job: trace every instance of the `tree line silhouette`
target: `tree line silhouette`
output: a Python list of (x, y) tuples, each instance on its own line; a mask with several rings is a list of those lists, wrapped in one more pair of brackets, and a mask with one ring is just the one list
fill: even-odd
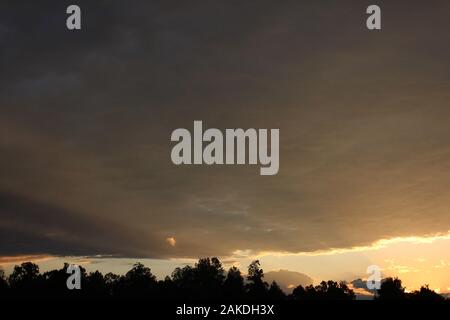
[[(171, 275), (162, 280), (158, 281), (149, 268), (140, 263), (135, 263), (131, 269), (124, 275), (119, 275), (112, 273), (103, 274), (98, 271), (87, 273), (85, 269), (80, 266), (81, 276), (81, 290), (68, 290), (66, 283), (69, 276), (67, 269), (69, 264), (65, 263), (62, 269), (40, 273), (38, 265), (30, 262), (26, 262), (15, 266), (12, 272), (8, 277), (0, 270), (0, 298), (61, 299), (138, 299), (171, 300), (267, 300), (275, 301), (288, 300), (303, 300), (307, 301), (328, 300), (355, 300), (356, 296), (354, 292), (345, 282), (323, 281), (318, 285), (298, 286), (290, 294), (286, 294), (274, 280), (270, 285), (264, 281), (264, 273), (258, 260), (253, 261), (248, 267), (248, 271), (245, 278), (239, 269), (233, 266), (226, 273), (219, 258), (200, 258), (195, 265), (175, 268)], [(425, 286), (414, 292), (406, 293), (399, 278), (387, 278), (382, 281), (381, 287), (375, 294), (375, 300), (414, 300), (445, 301), (444, 297)]]

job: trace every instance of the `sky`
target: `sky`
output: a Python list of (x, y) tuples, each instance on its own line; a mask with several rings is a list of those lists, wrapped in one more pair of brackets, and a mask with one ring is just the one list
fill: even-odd
[[(168, 274), (175, 265), (206, 256), (219, 256), (227, 263), (237, 263), (244, 268), (252, 258), (260, 258), (267, 270), (285, 269), (305, 273), (316, 281), (324, 277), (349, 280), (364, 276), (368, 264), (379, 264), (386, 274), (397, 274), (414, 288), (422, 279), (445, 291), (449, 279), (450, 181), (450, 48), (449, 1), (378, 1), (382, 14), (382, 31), (368, 31), (365, 24), (368, 1), (194, 1), (187, 3), (164, 1), (76, 1), (82, 12), (82, 30), (69, 32), (65, 26), (67, 1), (5, 1), (0, 4), (0, 260), (5, 269), (28, 256), (48, 264), (70, 259), (93, 262), (107, 269), (122, 271), (137, 259), (151, 262), (158, 275)], [(175, 166), (170, 159), (172, 131), (180, 127), (192, 130), (194, 120), (201, 120), (207, 128), (280, 128), (280, 170), (276, 176), (260, 176), (258, 166)]]

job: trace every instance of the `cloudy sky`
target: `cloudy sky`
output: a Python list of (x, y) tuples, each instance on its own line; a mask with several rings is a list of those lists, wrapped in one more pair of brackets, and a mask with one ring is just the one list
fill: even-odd
[[(128, 259), (151, 259), (170, 268), (175, 261), (213, 255), (232, 261), (268, 256), (268, 266), (301, 271), (320, 264), (317, 254), (345, 261), (339, 274), (352, 267), (352, 273), (364, 273), (368, 264), (344, 253), (379, 250), (379, 240), (410, 239), (413, 246), (421, 239), (431, 239), (434, 265), (443, 261), (447, 279), (450, 271), (450, 255), (447, 235), (450, 228), (450, 41), (449, 1), (377, 1), (382, 10), (382, 31), (366, 30), (368, 1), (193, 1), (133, 1), (133, 5), (122, 1), (3, 1), (0, 6), (0, 252), (3, 263), (21, 256), (83, 257), (104, 256)], [(280, 172), (273, 176), (259, 176), (259, 166), (174, 166), (170, 159), (172, 131), (177, 128), (193, 129), (193, 120), (201, 120), (208, 128), (280, 128)], [(76, 2), (82, 9), (82, 31), (66, 30), (66, 6)], [(381, 253), (370, 261), (389, 266), (389, 258)], [(412, 251), (410, 259), (422, 259)]]

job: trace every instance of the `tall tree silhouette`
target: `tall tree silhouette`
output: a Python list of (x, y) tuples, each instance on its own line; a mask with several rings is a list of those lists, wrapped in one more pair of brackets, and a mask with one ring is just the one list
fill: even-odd
[(120, 288), (118, 288), (120, 280), (121, 277), (118, 275), (111, 272), (108, 272), (104, 277), (105, 285), (110, 296), (116, 296), (119, 289)]
[(234, 266), (228, 270), (226, 278), (223, 284), (223, 293), (226, 298), (237, 299), (242, 299), (245, 295), (244, 279), (241, 274), (240, 270)]
[(195, 280), (200, 291), (197, 296), (200, 298), (217, 298), (221, 297), (221, 288), (225, 277), (224, 274), (224, 270), (221, 263), (219, 259), (215, 257), (211, 258), (203, 258), (198, 261), (195, 266), (194, 272)]
[(263, 281), (264, 275), (264, 271), (260, 268), (260, 264), (259, 260), (255, 260), (249, 265), (248, 270), (247, 281), (248, 279), (247, 288), (248, 296), (252, 299), (263, 299), (267, 298), (268, 285), (267, 282)]
[(8, 288), (8, 284), (6, 280), (4, 271), (1, 268), (0, 271), (0, 298), (4, 297), (6, 295)]

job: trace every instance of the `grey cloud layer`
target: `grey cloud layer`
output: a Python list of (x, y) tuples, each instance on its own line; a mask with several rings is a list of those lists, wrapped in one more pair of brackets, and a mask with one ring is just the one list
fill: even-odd
[[(77, 33), (65, 31), (65, 1), (42, 1), (39, 6), (8, 1), (0, 6), (0, 164), (1, 216), (2, 255), (40, 253), (84, 255), (105, 254), (133, 257), (194, 257), (208, 255), (228, 255), (236, 250), (297, 252), (366, 245), (380, 238), (446, 232), (449, 228), (448, 204), (450, 197), (450, 123), (449, 98), (450, 86), (448, 1), (383, 3), (383, 32), (371, 33), (364, 29), (364, 11), (367, 4), (359, 1), (317, 3), (261, 1), (254, 3), (237, 1), (176, 3), (135, 1), (133, 7), (121, 1), (78, 2), (83, 11), (83, 30)], [(280, 128), (280, 174), (261, 178), (256, 167), (174, 167), (170, 160), (170, 132), (179, 127), (191, 128), (194, 120), (203, 120), (206, 126), (224, 129), (233, 127)], [(164, 239), (175, 236), (178, 245), (170, 247)]]

